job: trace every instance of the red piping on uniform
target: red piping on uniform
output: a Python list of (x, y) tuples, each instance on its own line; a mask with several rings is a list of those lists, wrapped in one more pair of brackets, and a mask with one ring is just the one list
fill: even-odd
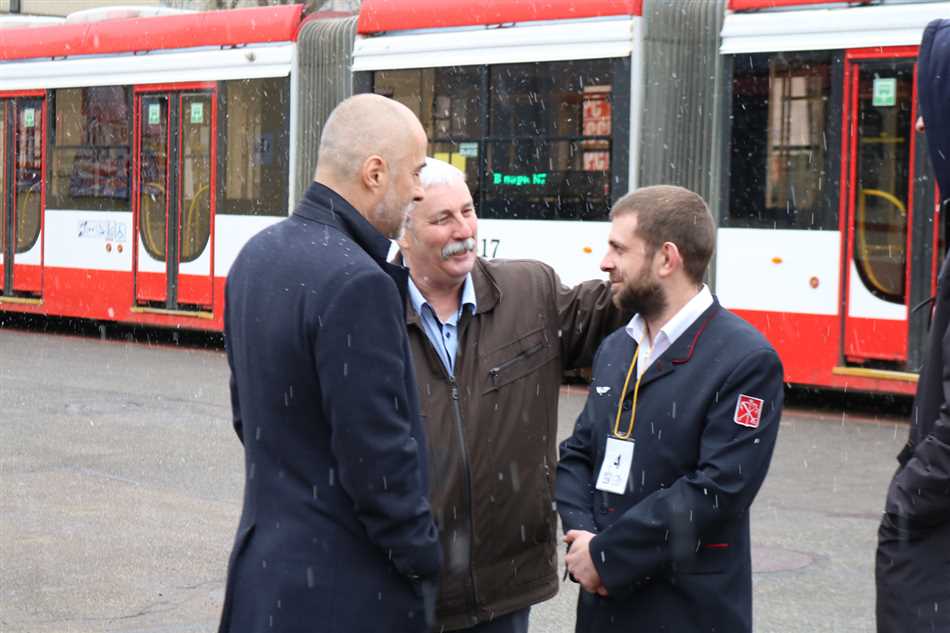
[(693, 354), (697, 341), (709, 323), (719, 310), (717, 309), (710, 314), (703, 322), (697, 331), (691, 343), (686, 358), (674, 359), (670, 362), (674, 365), (684, 364), (690, 360)]
[(702, 547), (709, 549), (728, 549), (731, 545), (728, 543), (710, 543), (705, 545)]

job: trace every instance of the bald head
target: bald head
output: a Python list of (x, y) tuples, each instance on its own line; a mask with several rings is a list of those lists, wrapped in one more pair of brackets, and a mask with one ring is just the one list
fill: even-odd
[(388, 162), (398, 160), (405, 152), (413, 136), (425, 132), (413, 112), (397, 101), (375, 94), (359, 94), (344, 100), (332, 112), (323, 128), (319, 149), (316, 179), (324, 182), (321, 176), (337, 180), (356, 179), (364, 162), (371, 156), (379, 156)]
[(405, 218), (412, 206), (423, 198), (424, 192), (419, 181), (419, 175), (425, 163), (427, 141), (425, 132), (415, 115), (401, 103), (375, 94), (360, 94), (343, 101), (334, 109), (323, 128), (315, 180), (340, 194), (379, 231), (388, 237), (397, 238), (401, 233)]

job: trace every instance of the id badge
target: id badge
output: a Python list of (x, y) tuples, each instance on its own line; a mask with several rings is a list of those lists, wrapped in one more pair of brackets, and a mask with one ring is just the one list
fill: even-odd
[(625, 494), (634, 452), (635, 442), (631, 440), (624, 440), (613, 437), (608, 437), (603, 461), (596, 484), (596, 489), (602, 491), (621, 495)]

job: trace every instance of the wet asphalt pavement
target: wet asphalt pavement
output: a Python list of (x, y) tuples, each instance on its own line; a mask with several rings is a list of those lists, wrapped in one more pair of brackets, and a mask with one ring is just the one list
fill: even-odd
[[(79, 632), (170, 633), (215, 631), (221, 605), (227, 558), (239, 514), (243, 476), (242, 448), (231, 430), (226, 361), (220, 346), (175, 348), (166, 334), (157, 344), (138, 334), (135, 341), (0, 328), (0, 633), (64, 633)], [(835, 406), (819, 412), (810, 407), (786, 409), (771, 472), (753, 508), (752, 525), (756, 631), (781, 633), (864, 632), (873, 630), (873, 560), (876, 529), (895, 456), (907, 433), (896, 405), (885, 400), (865, 404), (857, 415)], [(531, 632), (572, 632), (577, 586), (567, 583), (556, 598), (533, 609)], [(585, 397), (583, 387), (565, 387), (560, 403), (560, 435), (568, 434)]]

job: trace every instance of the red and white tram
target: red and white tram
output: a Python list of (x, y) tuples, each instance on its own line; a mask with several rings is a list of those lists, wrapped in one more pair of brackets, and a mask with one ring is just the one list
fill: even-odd
[(914, 133), (916, 46), (929, 19), (950, 16), (950, 2), (886, 0), (872, 4), (802, 0), (727, 0), (676, 3), (641, 0), (470, 0), (463, 2), (364, 0), (359, 19), (304, 18), (300, 6), (119, 19), (3, 30), (0, 60), (0, 310), (174, 327), (221, 329), (223, 281), (237, 251), (253, 233), (286, 215), (312, 175), (320, 126), (333, 105), (353, 91), (384, 93), (412, 107), (428, 130), (431, 152), (466, 171), (480, 214), (480, 251), (486, 257), (534, 257), (553, 264), (567, 283), (598, 276), (611, 202), (634, 186), (677, 183), (706, 195), (721, 223), (713, 284), (722, 302), (759, 327), (779, 349), (790, 383), (845, 389), (911, 392), (928, 318), (928, 309), (911, 310), (931, 296), (946, 240), (921, 136)]
[[(291, 140), (313, 134), (321, 119), (310, 103), (307, 122), (296, 125), (301, 94), (311, 94), (317, 80), (329, 107), (351, 91), (344, 64), (352, 45), (354, 19), (343, 21), (344, 38), (308, 24), (299, 5), (221, 12), (189, 13), (91, 21), (86, 14), (80, 22), (4, 30), (0, 49), (0, 310), (202, 329), (221, 329), (224, 278), (237, 251), (255, 231), (287, 215), (297, 178), (295, 160), (313, 153), (313, 148)], [(344, 82), (328, 78), (342, 73), (313, 68), (324, 58), (343, 68)], [(310, 68), (306, 82), (299, 79), (300, 67)], [(340, 51), (313, 51), (332, 47), (338, 39)]]
[(789, 383), (866, 391), (913, 392), (930, 312), (925, 302), (934, 293), (937, 265), (945, 249), (945, 233), (921, 134), (916, 133), (916, 55), (922, 32), (929, 20), (950, 16), (950, 2), (821, 3), (810, 0), (731, 0), (721, 36), (728, 80), (721, 206), (715, 281), (719, 299), (761, 329), (781, 353)]

